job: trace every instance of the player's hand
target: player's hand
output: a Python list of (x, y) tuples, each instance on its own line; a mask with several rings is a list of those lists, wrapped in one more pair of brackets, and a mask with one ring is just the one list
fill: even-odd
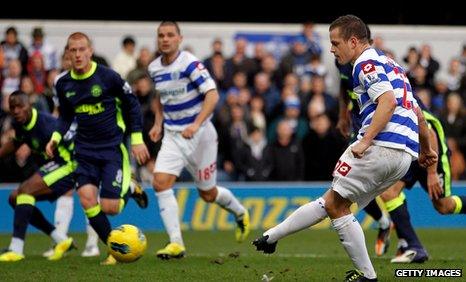
[(349, 138), (350, 132), (350, 125), (348, 120), (344, 118), (340, 118), (337, 123), (336, 127), (339, 131), (342, 136), (346, 138)]
[(420, 154), (419, 155), (418, 161), (421, 167), (426, 168), (436, 164), (438, 160), (438, 156), (436, 152), (430, 148), (428, 149), (430, 150), (421, 150)]
[(160, 125), (154, 125), (149, 132), (149, 136), (154, 143), (158, 142), (161, 138), (162, 134), (162, 126)]
[(432, 200), (436, 200), (440, 198), (441, 197), (443, 193), (443, 189), (441, 185), (440, 184), (440, 180), (438, 174), (435, 172), (431, 173), (428, 173), (427, 178), (427, 183), (429, 196)]
[(132, 145), (132, 153), (133, 157), (137, 160), (138, 164), (142, 165), (143, 164), (147, 162), (147, 161), (150, 157), (148, 150), (145, 144), (138, 144), (136, 145)]
[(355, 144), (351, 146), (351, 151), (354, 157), (359, 159), (363, 157), (365, 152), (371, 145), (372, 144), (368, 142), (363, 139), (360, 140)]
[(183, 130), (181, 134), (184, 138), (189, 139), (191, 139), (194, 135), (199, 129), (199, 125), (198, 125), (194, 123), (192, 124), (191, 124)]
[(51, 140), (47, 143), (46, 148), (46, 154), (49, 158), (53, 158), (54, 156), (54, 152), (57, 146), (57, 145), (56, 141), (52, 140)]

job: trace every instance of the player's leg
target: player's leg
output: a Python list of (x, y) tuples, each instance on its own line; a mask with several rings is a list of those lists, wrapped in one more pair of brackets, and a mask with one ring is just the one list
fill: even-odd
[(282, 222), (276, 226), (264, 232), (262, 236), (253, 241), (253, 243), (256, 247), (258, 251), (262, 251), (265, 253), (273, 253), (276, 247), (277, 241), (282, 238), (294, 233), (308, 228), (320, 222), (327, 217), (327, 213), (325, 209), (325, 199), (321, 197), (300, 207), (296, 210)]
[(375, 252), (378, 257), (386, 253), (389, 247), (390, 243), (390, 237), (391, 225), (389, 217), (382, 211), (377, 203), (376, 199), (373, 199), (364, 209), (364, 211), (369, 214), (372, 218), (378, 222), (379, 224), (378, 232), (375, 247)]
[[(452, 195), (451, 192), (451, 173), (450, 164), (448, 160), (448, 156), (444, 156), (441, 160), (441, 162), (438, 167), (438, 174), (439, 180), (442, 185), (443, 193), (439, 199), (431, 199), (435, 209), (442, 215), (451, 214), (466, 214), (466, 196)], [(423, 188), (426, 184), (424, 182)]]
[(325, 203), (325, 209), (332, 222), (332, 225), (339, 235), (340, 241), (348, 254), (357, 270), (361, 271), (363, 276), (369, 279), (376, 279), (376, 274), (373, 266), (370, 260), (365, 243), (365, 239), (363, 231), (359, 223), (351, 212), (350, 207), (352, 203), (350, 200), (344, 198), (337, 192), (331, 189), (323, 196)]
[(87, 238), (84, 250), (81, 254), (82, 257), (91, 257), (98, 256), (100, 255), (100, 251), (98, 247), (98, 242), (99, 238), (97, 233), (96, 232), (92, 227), (89, 222), (88, 218), (86, 218), (86, 228)]
[[(73, 206), (74, 202), (73, 197), (73, 190), (70, 190), (63, 195), (57, 199), (54, 217), (54, 223), (56, 230), (62, 234), (67, 234), (69, 227), (73, 214)], [(43, 253), (43, 257), (50, 257), (53, 253), (53, 247)]]
[(332, 189), (324, 195), (326, 210), (345, 250), (353, 262), (356, 270), (349, 272), (350, 276), (363, 276), (367, 279), (376, 279), (376, 274), (368, 254), (365, 244), (364, 234), (359, 223), (350, 211), (350, 205), (355, 201), (359, 206), (364, 207), (379, 194), (392, 185), (407, 172), (412, 158), (409, 154), (402, 151), (378, 146), (371, 146), (365, 153), (364, 157), (358, 159), (354, 157), (349, 147), (343, 154), (334, 172), (334, 179), (332, 183)]
[(185, 165), (185, 158), (183, 154), (182, 149), (178, 147), (175, 134), (170, 132), (166, 131), (163, 138), (162, 145), (157, 157), (153, 173), (154, 173), (152, 183), (157, 200), (160, 216), (164, 225), (165, 229), (168, 234), (170, 243), (156, 252), (157, 257), (162, 259), (179, 258), (184, 256), (186, 252), (181, 232), (178, 205), (173, 189), (174, 184), (181, 171)]
[[(20, 185), (16, 199), (16, 203), (14, 215), (14, 221), (13, 236), (9, 248), (10, 252), (5, 253), (0, 256), (0, 261), (14, 261), (24, 259), (23, 251), (24, 247), (24, 241), (28, 225), (34, 213), (36, 198), (42, 196), (53, 194), (53, 190), (46, 184), (42, 176), (38, 172)], [(63, 235), (55, 230), (50, 233), (52, 237), (57, 243), (67, 239), (66, 235)]]

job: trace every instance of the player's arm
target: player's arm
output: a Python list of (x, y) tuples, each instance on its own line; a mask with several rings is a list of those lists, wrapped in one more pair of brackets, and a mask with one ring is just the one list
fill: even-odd
[(153, 103), (154, 117), (154, 124), (149, 132), (149, 136), (153, 142), (158, 142), (160, 139), (162, 135), (163, 114), (163, 107), (160, 101), (160, 93), (156, 90), (156, 94), (152, 102)]
[(17, 148), (13, 139), (14, 138), (11, 138), (3, 144), (0, 148), (0, 158), (2, 158), (11, 154), (15, 152)]
[[(435, 200), (440, 198), (443, 193), (443, 189), (441, 185), (440, 186), (440, 181), (439, 177), (437, 173), (437, 167), (438, 161), (435, 162), (435, 163), (431, 165), (426, 168), (427, 172), (427, 183), (429, 195), (430, 198)], [(431, 148), (437, 153), (437, 156), (439, 153), (437, 136), (435, 132), (432, 128), (429, 128), (429, 136)]]
[(58, 98), (58, 102), (59, 104), (58, 108), (59, 114), (58, 118), (57, 127), (53, 133), (50, 140), (46, 146), (46, 152), (47, 156), (52, 157), (54, 156), (54, 152), (58, 145), (61, 141), (63, 137), (69, 129), (74, 119), (74, 110), (73, 108), (65, 97), (64, 93), (60, 89), (60, 87), (56, 84), (54, 88), (55, 93)]
[(131, 148), (132, 154), (139, 164), (144, 164), (150, 157), (148, 150), (143, 140), (142, 131), (142, 116), (139, 102), (133, 92), (130, 85), (118, 76), (116, 78), (116, 85), (118, 85), (115, 93), (117, 97), (121, 99), (123, 107), (122, 107), (125, 112), (125, 116), (129, 117), (129, 130), (131, 133)]
[(204, 99), (201, 111), (196, 118), (192, 124), (191, 124), (183, 130), (182, 135), (185, 138), (192, 138), (197, 131), (205, 120), (212, 114), (219, 99), (219, 94), (218, 94), (214, 80), (211, 77), (207, 69), (203, 65), (203, 64), (197, 61), (193, 61), (188, 68), (193, 67), (190, 71), (189, 77), (191, 81), (196, 87), (199, 93), (204, 93)]
[(339, 112), (338, 119), (336, 127), (342, 135), (346, 138), (348, 138), (350, 133), (350, 119), (348, 107), (350, 98), (349, 98), (346, 87), (345, 87), (344, 83), (340, 83), (339, 104)]
[(357, 158), (361, 158), (367, 148), (371, 145), (373, 140), (377, 135), (381, 131), (382, 131), (390, 120), (396, 108), (396, 100), (393, 91), (388, 91), (380, 95), (377, 99), (377, 106), (371, 122), (366, 130), (364, 135), (360, 141), (355, 145), (352, 148), (353, 155)]
[(436, 164), (438, 160), (438, 156), (436, 152), (432, 149), (431, 144), (430, 132), (427, 121), (426, 121), (421, 109), (419, 107), (415, 107), (414, 110), (418, 118), (419, 130), (419, 135), (420, 151), (418, 161), (421, 166), (425, 168)]

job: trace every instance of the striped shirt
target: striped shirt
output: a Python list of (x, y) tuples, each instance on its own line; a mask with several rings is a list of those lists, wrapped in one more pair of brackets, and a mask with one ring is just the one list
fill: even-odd
[[(164, 124), (165, 128), (173, 131), (181, 131), (194, 122), (201, 110), (205, 95), (208, 91), (217, 88), (214, 81), (205, 67), (197, 58), (190, 53), (185, 51), (180, 51), (177, 58), (170, 65), (163, 65), (161, 60), (162, 56), (160, 56), (151, 63), (148, 68), (151, 77), (155, 85), (156, 90), (160, 96), (160, 100), (163, 107)], [(209, 117), (206, 121), (210, 120)]]
[(353, 83), (354, 91), (358, 96), (362, 126), (358, 134), (358, 139), (362, 138), (367, 128), (371, 122), (377, 106), (376, 100), (379, 96), (388, 91), (393, 91), (397, 102), (396, 108), (390, 120), (382, 131), (374, 138), (373, 143), (376, 145), (404, 150), (415, 158), (418, 158), (419, 146), (419, 139), (418, 120), (413, 108), (417, 107), (417, 103), (413, 97), (412, 89), (402, 67), (386, 56), (380, 51), (373, 48), (368, 48), (362, 53), (355, 62), (353, 70)]

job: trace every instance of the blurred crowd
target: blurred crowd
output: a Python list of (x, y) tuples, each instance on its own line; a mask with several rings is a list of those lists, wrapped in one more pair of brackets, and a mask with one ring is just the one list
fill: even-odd
[[(321, 62), (321, 36), (316, 32), (312, 23), (304, 23), (301, 34), (295, 37), (287, 52), (281, 58), (268, 52), (264, 43), (254, 43), (254, 56), (248, 56), (246, 50), (248, 43), (245, 38), (236, 38), (233, 54), (225, 54), (223, 43), (219, 38), (212, 41), (212, 53), (206, 58), (200, 58), (216, 82), (221, 97), (212, 120), (219, 134), (218, 176), (220, 181), (313, 181), (330, 180), (335, 163), (348, 144), (335, 127), (338, 117), (338, 93), (329, 93), (326, 89), (337, 89), (338, 81), (334, 81), (328, 73), (330, 67)], [(383, 38), (375, 36), (374, 47), (380, 49), (403, 65), (415, 92), (435, 115), (439, 117), (443, 124), (451, 153), (452, 179), (466, 179), (466, 111), (465, 107), (466, 91), (466, 45), (458, 47), (459, 52), (452, 50), (447, 75), (439, 75), (440, 64), (435, 58), (435, 53), (427, 43), (419, 48), (407, 46), (406, 54), (394, 54), (385, 44)], [(8, 95), (18, 89), (28, 94), (32, 103), (38, 110), (57, 113), (53, 91), (53, 82), (59, 73), (70, 68), (70, 61), (63, 49), (48, 44), (44, 30), (40, 27), (34, 27), (31, 33), (31, 43), (28, 47), (18, 41), (18, 34), (15, 27), (7, 27), (0, 48), (0, 87), (1, 91), (0, 126), (0, 145), (13, 136), (11, 119), (8, 115)], [(99, 63), (111, 67), (130, 83), (141, 104), (144, 120), (144, 138), (150, 149), (152, 159), (145, 167), (134, 167), (143, 180), (149, 180), (160, 144), (151, 142), (147, 135), (154, 121), (152, 98), (155, 94), (151, 79), (147, 71), (147, 66), (158, 54), (148, 47), (138, 47), (136, 38), (126, 35), (122, 40), (120, 53), (110, 61), (95, 50), (94, 60)], [(22, 180), (35, 170), (34, 157), (27, 146), (23, 145), (14, 156), (0, 159), (0, 182), (16, 182)], [(183, 173), (180, 180), (190, 180), (188, 173)]]

